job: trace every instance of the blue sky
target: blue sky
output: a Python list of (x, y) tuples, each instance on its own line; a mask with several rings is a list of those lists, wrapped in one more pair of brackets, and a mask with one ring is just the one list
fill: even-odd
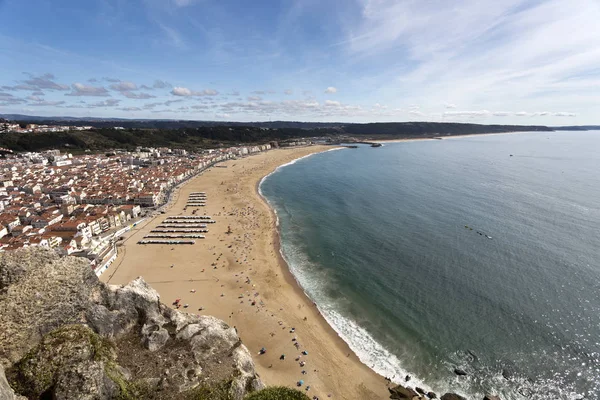
[(559, 125), (600, 124), (600, 2), (596, 0), (287, 0), (275, 1), (255, 0), (0, 0), (0, 113), (110, 117), (255, 121), (284, 120), (365, 122), (372, 121), (443, 121)]

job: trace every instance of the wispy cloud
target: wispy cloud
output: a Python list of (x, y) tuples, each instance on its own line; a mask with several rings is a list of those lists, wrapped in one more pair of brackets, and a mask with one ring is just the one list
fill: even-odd
[(154, 85), (153, 83), (153, 88), (158, 89), (160, 89), (169, 88), (173, 86), (169, 83), (161, 80), (155, 80)]
[(39, 90), (47, 89), (48, 90), (67, 90), (69, 89), (68, 85), (59, 84), (55, 82), (55, 77), (52, 73), (47, 73), (41, 76), (35, 76), (29, 73), (24, 73), (29, 76), (29, 79), (24, 80), (24, 83)]
[(196, 96), (215, 96), (219, 94), (219, 92), (213, 89), (205, 89), (201, 91), (196, 91), (183, 87), (175, 87), (171, 92), (172, 95), (179, 96), (187, 97)]
[(188, 47), (181, 34), (176, 30), (158, 21), (157, 24), (164, 34), (167, 39), (168, 43), (177, 48), (183, 50), (187, 49)]
[(65, 101), (38, 101), (36, 102), (35, 102), (27, 104), (29, 106), (60, 106), (66, 103)]
[(125, 91), (121, 92), (121, 94), (126, 97), (132, 99), (148, 99), (155, 98), (156, 96), (146, 93), (142, 92), (136, 93), (134, 92)]
[(121, 82), (110, 85), (110, 88), (113, 90), (123, 92), (128, 92), (138, 90), (138, 88), (136, 84), (132, 82), (120, 81)]
[(80, 83), (75, 83), (71, 85), (72, 92), (66, 94), (66, 96), (110, 96), (107, 90), (103, 87), (98, 87), (90, 86)]
[(326, 94), (333, 94), (337, 93), (337, 88), (335, 87), (329, 86), (331, 87), (326, 88), (325, 91)]
[(120, 102), (120, 100), (112, 99), (107, 99), (107, 100), (90, 104), (89, 103), (88, 108), (108, 107), (112, 107), (117, 106)]
[[(460, 2), (372, 0), (360, 0), (363, 8), (358, 23), (347, 29), (349, 35), (341, 44), (347, 55), (361, 65), (375, 58), (382, 64), (396, 65), (397, 68), (381, 69), (381, 90), (389, 90), (390, 96), (395, 88), (400, 88), (411, 98), (430, 105), (435, 98), (446, 97), (451, 87), (453, 99), (467, 106), (499, 106), (510, 101), (522, 105), (557, 106), (557, 96), (571, 91), (579, 93), (591, 84), (600, 82), (600, 27), (596, 22), (600, 17), (600, 9), (594, 0), (579, 0), (576, 6), (560, 0), (537, 1), (523, 0), (500, 0), (493, 2), (466, 0)], [(575, 107), (590, 107), (581, 97)], [(398, 60), (405, 60), (399, 67)], [(573, 30), (575, 26), (586, 28)]]

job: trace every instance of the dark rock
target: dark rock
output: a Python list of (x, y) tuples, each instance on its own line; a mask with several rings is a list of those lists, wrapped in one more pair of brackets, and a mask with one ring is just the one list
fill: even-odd
[(484, 399), (482, 400), (501, 400), (500, 397), (492, 395), (485, 395)]
[(457, 394), (451, 393), (445, 393), (441, 398), (441, 400), (467, 400), (466, 398)]
[(392, 388), (388, 388), (388, 389), (390, 393), (390, 399), (398, 400), (401, 399), (408, 399), (412, 400), (414, 396), (415, 397), (419, 397), (418, 393), (413, 390), (414, 389), (404, 387), (400, 385), (396, 385), (398, 386)]
[(417, 392), (422, 395), (425, 395), (426, 393), (423, 389), (419, 387), (415, 387), (416, 392)]
[(431, 399), (436, 399), (437, 397), (436, 393), (432, 392), (428, 392), (427, 395), (428, 398)]
[(454, 371), (455, 374), (459, 376), (466, 376), (467, 374), (467, 372), (459, 368), (455, 368)]
[(502, 370), (502, 375), (506, 380), (510, 380), (512, 379), (514, 375), (514, 370), (513, 372), (512, 368), (507, 367)]

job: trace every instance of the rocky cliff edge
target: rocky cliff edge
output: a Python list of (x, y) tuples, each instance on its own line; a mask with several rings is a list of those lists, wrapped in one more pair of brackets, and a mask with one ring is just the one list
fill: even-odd
[(263, 387), (254, 367), (251, 355), (234, 330), (221, 320), (208, 316), (198, 316), (177, 311), (162, 304), (158, 294), (140, 277), (125, 286), (111, 286), (100, 282), (84, 259), (60, 256), (49, 249), (25, 249), (0, 255), (0, 373), (0, 400), (45, 398), (62, 399), (164, 399), (217, 398), (217, 392), (228, 398), (240, 400), (247, 394)]

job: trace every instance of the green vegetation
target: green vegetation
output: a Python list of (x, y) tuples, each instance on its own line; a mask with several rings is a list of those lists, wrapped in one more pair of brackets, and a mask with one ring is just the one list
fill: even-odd
[[(260, 143), (267, 143), (272, 140), (293, 139), (317, 133), (298, 129), (290, 129), (271, 131), (253, 127), (222, 127), (183, 128), (179, 129), (128, 129), (118, 130), (110, 128), (95, 129), (88, 131), (55, 132), (39, 133), (8, 133), (0, 135), (0, 146), (16, 151), (37, 151), (55, 148), (70, 150), (85, 150), (132, 149), (138, 146), (143, 147), (167, 147), (193, 149), (219, 147), (225, 145)], [(324, 135), (328, 132), (318, 132)]]
[[(0, 146), (16, 151), (36, 151), (54, 148), (65, 149), (71, 151), (84, 150), (131, 149), (138, 146), (145, 147), (167, 147), (192, 149), (207, 148), (241, 144), (267, 143), (271, 141), (282, 141), (308, 137), (328, 137), (334, 140), (343, 140), (348, 136), (365, 139), (428, 138), (442, 136), (520, 131), (552, 131), (549, 127), (539, 126), (485, 125), (471, 124), (419, 122), (355, 124), (326, 124), (293, 122), (237, 123), (216, 123), (197, 121), (126, 121), (88, 121), (78, 120), (75, 125), (92, 125), (98, 127), (87, 131), (82, 131), (35, 133), (0, 133)], [(113, 129), (114, 125), (123, 125), (126, 129)], [(49, 124), (57, 124), (61, 121), (42, 121)]]
[[(21, 359), (17, 364), (7, 370), (7, 377), (12, 386), (19, 393), (29, 397), (37, 397), (53, 387), (59, 371), (83, 361), (95, 361), (107, 363), (107, 371), (114, 362), (115, 355), (114, 346), (110, 341), (99, 336), (83, 325), (67, 325), (51, 332), (44, 336), (41, 342)], [(115, 376), (121, 374), (117, 371), (113, 371)]]
[(285, 387), (270, 387), (251, 394), (247, 395), (244, 400), (311, 400), (303, 392), (293, 389)]

